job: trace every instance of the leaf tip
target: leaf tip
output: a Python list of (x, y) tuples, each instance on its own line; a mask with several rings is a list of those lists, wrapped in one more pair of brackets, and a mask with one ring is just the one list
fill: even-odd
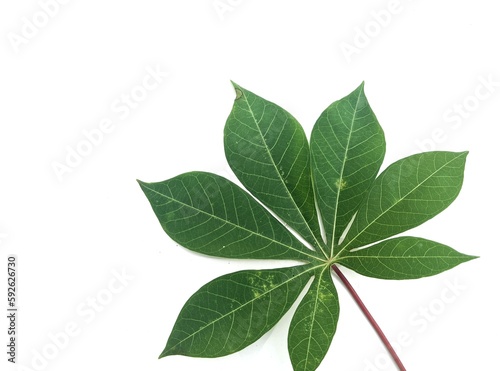
[(243, 94), (243, 89), (237, 84), (233, 81), (231, 79), (231, 82), (236, 93), (236, 97), (235, 100), (238, 100)]
[(365, 87), (365, 81), (362, 81), (360, 85), (349, 95), (351, 95), (355, 97), (365, 96), (364, 85)]
[(466, 151), (458, 152), (456, 153), (457, 159), (458, 159), (465, 164), (466, 161), (468, 156), (469, 152), (467, 149)]
[(355, 89), (353, 93), (364, 94), (364, 91), (365, 81), (362, 81), (359, 86)]
[(170, 355), (172, 355), (171, 351), (170, 353), (167, 346), (158, 357), (158, 359), (161, 359)]
[(136, 179), (136, 180), (140, 187), (142, 191), (146, 194), (148, 190), (149, 186), (151, 183), (144, 182), (138, 179)]

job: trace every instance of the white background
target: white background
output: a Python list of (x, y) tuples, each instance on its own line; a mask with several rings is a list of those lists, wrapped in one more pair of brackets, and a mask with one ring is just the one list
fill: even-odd
[[(217, 11), (212, 0), (184, 1), (147, 0), (141, 1), (67, 1), (54, 8), (41, 7), (50, 0), (1, 2), (0, 85), (0, 238), (1, 272), (6, 272), (7, 254), (18, 256), (18, 362), (27, 370), (248, 370), (290, 370), (285, 340), (290, 313), (270, 333), (240, 353), (218, 359), (197, 359), (175, 356), (157, 360), (178, 313), (187, 298), (204, 283), (224, 273), (250, 267), (269, 267), (269, 263), (234, 261), (204, 257), (181, 248), (165, 235), (135, 180), (160, 181), (190, 170), (205, 170), (232, 177), (223, 154), (222, 131), (234, 97), (230, 79), (289, 110), (309, 133), (321, 110), (365, 82), (365, 92), (386, 133), (387, 151), (385, 166), (398, 158), (427, 149), (469, 151), (464, 187), (458, 199), (446, 211), (409, 234), (434, 239), (481, 258), (434, 277), (414, 281), (388, 282), (364, 277), (343, 269), (392, 341), (403, 344), (400, 355), (408, 370), (498, 370), (498, 345), (497, 266), (498, 152), (500, 81), (500, 25), (496, 1), (289, 1), (219, 1), (228, 8)], [(336, 336), (320, 370), (393, 370), (377, 337), (340, 284), (341, 315)], [(7, 337), (6, 282), (1, 285), (1, 363), (4, 370)], [(59, 178), (53, 168), (79, 146), (89, 153)], [(111, 129), (90, 148), (85, 148), (83, 131), (95, 130), (105, 119)], [(138, 95), (149, 70), (159, 70), (158, 81), (143, 97)], [(128, 113), (122, 100), (133, 91), (141, 98)], [(354, 54), (346, 53), (347, 44), (356, 49)], [(89, 303), (93, 297), (98, 301), (93, 310)]]

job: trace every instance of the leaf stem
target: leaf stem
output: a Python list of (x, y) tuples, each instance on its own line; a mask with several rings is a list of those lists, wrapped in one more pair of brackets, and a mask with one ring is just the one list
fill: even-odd
[(374, 329), (388, 351), (396, 364), (400, 371), (406, 371), (406, 369), (399, 358), (394, 349), (380, 327), (377, 323), (352, 286), (345, 276), (336, 265), (332, 265), (332, 270), (335, 272), (360, 308), (363, 313)]

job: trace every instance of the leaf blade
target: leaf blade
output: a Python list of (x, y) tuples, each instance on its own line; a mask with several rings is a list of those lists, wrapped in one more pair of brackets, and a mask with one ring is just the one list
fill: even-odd
[(162, 182), (154, 183), (139, 182), (165, 232), (179, 244), (193, 251), (213, 256), (232, 258), (313, 260), (318, 258), (318, 254), (303, 245), (266, 210), (238, 186), (226, 179), (214, 174), (202, 172), (189, 172)]
[(334, 336), (339, 316), (340, 309), (337, 292), (332, 280), (329, 266), (317, 274), (311, 286), (298, 307), (291, 321), (288, 339), (288, 346), (290, 358), (295, 371), (313, 371), (319, 366), (327, 353)]
[(385, 153), (385, 139), (383, 131), (364, 94), (363, 83), (347, 96), (333, 103), (321, 114), (314, 127), (311, 134), (311, 149), (312, 167), (317, 199), (332, 256), (334, 247), (353, 216), (355, 211), (373, 182), (381, 166)]
[(282, 108), (233, 83), (237, 94), (232, 110), (227, 120), (224, 130), (224, 148), (228, 163), (245, 188), (315, 247), (322, 249), (321, 235), (314, 200), (314, 193), (311, 180), (309, 145), (303, 129), (294, 117)]
[(174, 354), (198, 357), (219, 357), (239, 351), (254, 342), (273, 327), (292, 305), (311, 276), (316, 268), (309, 265), (304, 265), (287, 268), (272, 269), (266, 270), (242, 271), (228, 274), (215, 279), (202, 287), (189, 299), (181, 310), (160, 358)]
[(339, 256), (344, 254), (348, 248), (352, 249), (390, 237), (415, 227), (430, 219), (448, 207), (458, 195), (462, 186), (463, 180), (465, 161), (468, 152), (452, 152), (437, 151), (416, 154), (399, 160), (392, 164), (378, 176), (360, 207), (342, 245)]
[(476, 258), (475, 256), (471, 256), (460, 253), (450, 247), (431, 240), (415, 237), (406, 236), (386, 240), (369, 247), (351, 252), (347, 255), (339, 259), (338, 263), (347, 267), (363, 275), (376, 278), (397, 280), (406, 279), (413, 279), (435, 275), (450, 269), (460, 264)]

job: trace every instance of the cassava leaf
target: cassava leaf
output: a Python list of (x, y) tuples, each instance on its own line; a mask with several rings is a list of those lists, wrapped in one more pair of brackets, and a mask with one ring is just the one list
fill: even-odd
[(465, 161), (468, 152), (444, 152), (437, 151), (417, 154), (402, 159), (392, 164), (377, 178), (359, 209), (353, 222), (341, 246), (342, 251), (366, 245), (387, 238), (415, 227), (430, 219), (448, 207), (458, 195), (462, 185)]
[(318, 219), (315, 207), (311, 175), (309, 149), (307, 138), (302, 128), (295, 118), (282, 108), (233, 83), (236, 91), (236, 98), (231, 112), (227, 120), (224, 131), (224, 145), (227, 162), (241, 182), (250, 192), (300, 234), (317, 249), (322, 249), (322, 243)]
[(304, 371), (315, 370), (320, 364), (326, 354), (334, 336), (339, 316), (339, 305), (337, 293), (331, 277), (330, 268), (331, 267), (327, 266), (317, 273), (311, 286), (299, 305), (292, 319), (288, 339), (288, 346), (290, 358), (295, 371)]
[(311, 152), (312, 166), (318, 206), (320, 211), (330, 249), (330, 255), (333, 256), (333, 249), (338, 242), (341, 235), (352, 218), (358, 206), (374, 180), (381, 166), (385, 153), (385, 140), (383, 131), (368, 103), (362, 85), (344, 98), (331, 104), (321, 115), (317, 121), (311, 133)]
[(337, 262), (363, 275), (377, 278), (398, 280), (403, 279), (412, 279), (435, 275), (452, 268), (462, 263), (476, 258), (477, 257), (462, 254), (447, 246), (436, 242), (416, 237), (398, 237), (381, 242), (372, 246), (354, 251), (339, 259)]
[(215, 279), (202, 287), (187, 301), (179, 314), (165, 348), (159, 358), (171, 355), (187, 355), (195, 357), (218, 357), (230, 354), (240, 350), (254, 342), (271, 329), (288, 310), (310, 278), (315, 268), (309, 265), (304, 265), (295, 267), (265, 270), (250, 270), (231, 273)]
[(285, 259), (305, 260), (318, 259), (319, 255), (302, 244), (266, 210), (242, 189), (223, 177), (203, 172), (189, 172), (162, 182), (154, 183), (139, 182), (163, 228), (170, 237), (184, 247), (197, 252), (214, 256), (233, 258)]
[[(358, 302), (359, 298), (336, 264), (344, 266), (366, 276), (388, 279), (409, 279), (434, 275), (474, 258), (442, 244), (416, 237), (388, 238), (417, 226), (441, 212), (456, 198), (462, 186), (466, 152), (428, 152), (407, 157), (392, 164), (377, 177), (385, 152), (384, 134), (364, 94), (363, 84), (347, 96), (333, 103), (321, 114), (311, 133), (311, 151), (302, 127), (286, 110), (234, 84), (236, 98), (224, 129), (224, 147), (227, 161), (240, 181), (256, 199), (229, 180), (213, 174), (201, 172), (186, 173), (162, 182), (152, 183), (139, 182), (165, 232), (182, 246), (199, 253), (229, 258), (306, 260), (307, 264), (288, 268), (244, 271), (227, 274), (204, 285), (186, 302), (177, 319), (160, 358), (176, 354), (197, 357), (218, 357), (233, 353), (254, 342), (275, 325), (290, 308), (309, 281), (314, 278), (292, 317), (288, 337), (288, 349), (293, 370), (314, 371), (324, 359), (335, 333), (340, 310), (337, 293), (331, 275), (331, 267)], [(384, 338), (363, 304), (359, 305), (383, 339)], [(305, 247), (294, 235), (295, 230), (312, 248)], [(320, 216), (326, 241), (322, 238)]]

